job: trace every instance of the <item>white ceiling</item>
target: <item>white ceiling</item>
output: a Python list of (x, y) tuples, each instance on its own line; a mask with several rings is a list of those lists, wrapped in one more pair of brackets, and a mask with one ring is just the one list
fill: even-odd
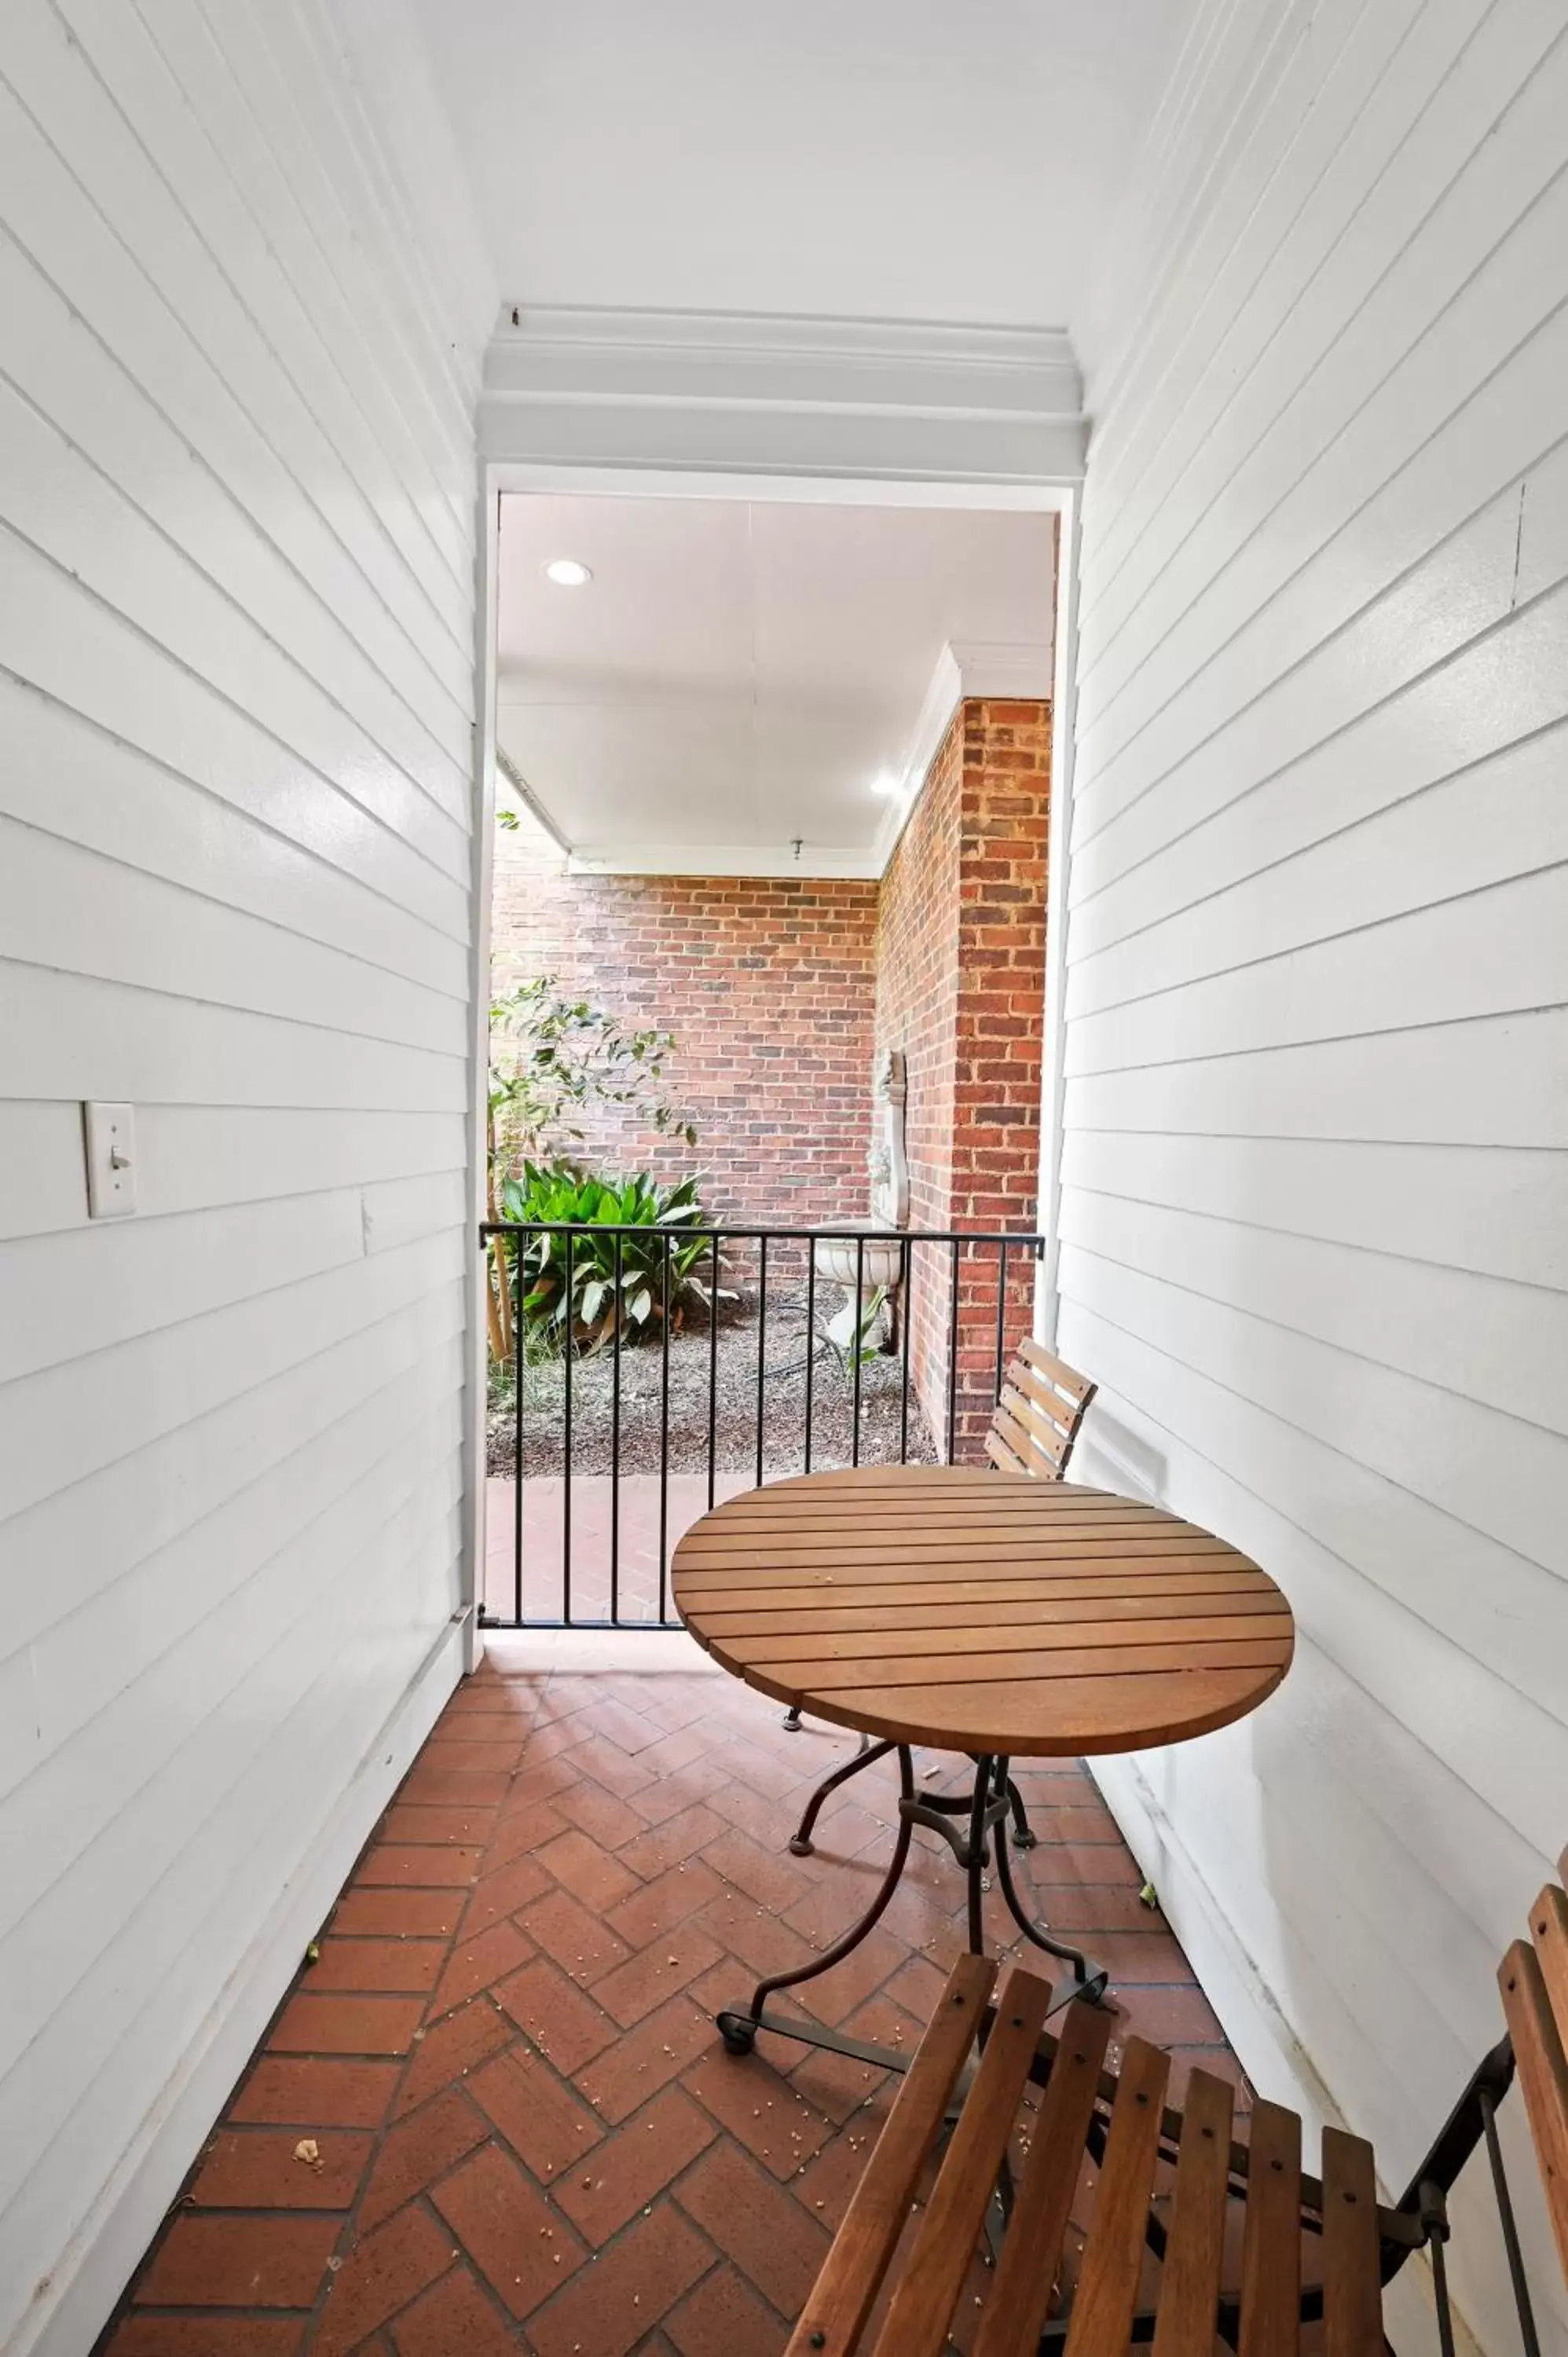
[(1070, 328), (1094, 252), (1194, 12), (1187, 0), (414, 0), (432, 62), (507, 303), (726, 310)]
[[(709, 500), (510, 495), (501, 503), (498, 737), (562, 839), (587, 856), (671, 857), (700, 846), (786, 856), (794, 837), (814, 853), (866, 862), (888, 813), (872, 780), (905, 770), (944, 645), (1025, 648), (1042, 685), (1049, 680), (1053, 615), (1053, 516), (1039, 513)], [(561, 589), (544, 579), (542, 565), (558, 555), (582, 559), (595, 575), (586, 588)]]

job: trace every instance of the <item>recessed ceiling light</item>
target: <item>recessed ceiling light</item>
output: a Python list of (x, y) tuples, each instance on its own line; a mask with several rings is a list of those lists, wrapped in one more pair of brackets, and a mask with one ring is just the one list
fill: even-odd
[(556, 586), (574, 588), (588, 585), (593, 576), (591, 569), (581, 561), (567, 557), (560, 557), (545, 563), (542, 568), (545, 577)]
[(889, 797), (900, 792), (901, 780), (894, 773), (884, 770), (872, 782), (871, 791), (881, 797)]

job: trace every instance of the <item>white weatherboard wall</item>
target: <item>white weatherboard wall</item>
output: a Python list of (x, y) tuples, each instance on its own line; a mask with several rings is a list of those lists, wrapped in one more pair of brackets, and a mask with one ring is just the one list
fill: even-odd
[[(81, 2357), (459, 1663), (476, 501), (473, 416), (490, 298), (390, 167), (372, 110), (319, 0), (5, 0), (0, 32), (0, 2347)], [(87, 1222), (80, 1100), (134, 1103), (139, 1216), (113, 1226)]]
[[(1256, 1717), (1198, 1744), (1107, 1765), (1104, 1783), (1261, 2083), (1375, 2136), (1388, 2182), (1399, 2186), (1502, 2021), (1494, 1971), (1568, 1835), (1568, 19), (1560, 0), (1238, 0), (1206, 9), (1154, 139), (1100, 318), (1083, 332), (1092, 425), (1083, 525), (1061, 1227), (1061, 1347), (1102, 1386), (1078, 1458), (1081, 1479), (1143, 1488), (1251, 1551), (1285, 1587), (1302, 1633), (1292, 1675)], [(1467, 2316), (1490, 2348), (1516, 2345), (1488, 2206), (1471, 2175), (1456, 2264)], [(1514, 2104), (1506, 2115), (1551, 2335), (1564, 2342), (1563, 2291)]]

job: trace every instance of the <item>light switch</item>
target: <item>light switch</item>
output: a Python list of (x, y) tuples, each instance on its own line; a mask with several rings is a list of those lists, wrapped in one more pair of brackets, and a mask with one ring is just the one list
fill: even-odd
[(90, 1218), (113, 1219), (133, 1215), (136, 1210), (135, 1185), (134, 1110), (129, 1103), (86, 1103), (83, 1107)]

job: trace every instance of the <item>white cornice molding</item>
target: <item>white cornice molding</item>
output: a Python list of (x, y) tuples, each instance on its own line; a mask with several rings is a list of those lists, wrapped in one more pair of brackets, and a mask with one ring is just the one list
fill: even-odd
[(820, 846), (802, 841), (798, 851), (792, 844), (779, 846), (703, 845), (579, 845), (568, 859), (568, 872), (576, 875), (651, 875), (703, 878), (718, 877), (773, 878), (875, 880), (882, 869), (874, 851)]
[(493, 461), (534, 464), (678, 465), (846, 474), (966, 475), (976, 480), (1077, 482), (1084, 468), (1080, 372), (1065, 331), (887, 320), (555, 307), (506, 309), (487, 350), (479, 416), (480, 454)]
[(874, 843), (875, 873), (882, 875), (924, 791), (933, 763), (961, 702), (976, 698), (1050, 699), (1053, 685), (1054, 651), (1049, 642), (947, 642), (939, 657), (907, 753), (897, 791), (888, 797), (888, 806)]

